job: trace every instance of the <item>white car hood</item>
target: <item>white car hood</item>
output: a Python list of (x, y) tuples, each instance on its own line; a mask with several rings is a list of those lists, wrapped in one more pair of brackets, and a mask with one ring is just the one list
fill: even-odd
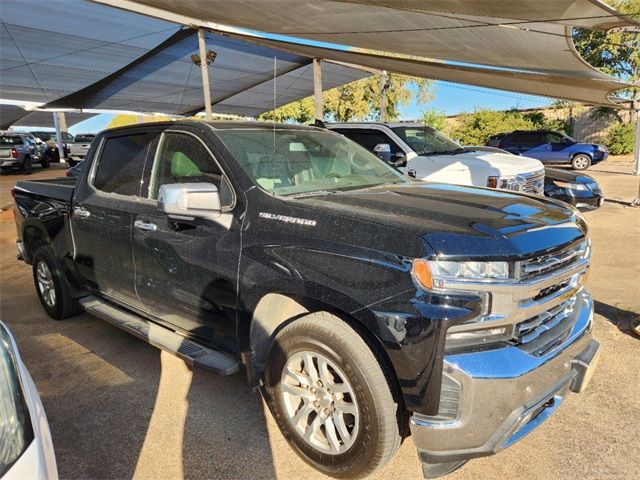
[(533, 172), (543, 170), (542, 162), (532, 158), (501, 153), (478, 151), (471, 151), (466, 153), (450, 155), (417, 156), (408, 160), (407, 168), (416, 170), (416, 178), (422, 178), (446, 172), (481, 172), (488, 176), (507, 176)]

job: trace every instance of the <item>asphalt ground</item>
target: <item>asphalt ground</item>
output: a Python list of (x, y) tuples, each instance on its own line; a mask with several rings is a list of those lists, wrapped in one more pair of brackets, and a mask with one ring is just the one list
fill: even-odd
[[(325, 478), (292, 453), (258, 395), (250, 391), (242, 374), (224, 377), (187, 367), (182, 361), (147, 344), (86, 313), (61, 322), (49, 320), (38, 302), (29, 266), (15, 259), (15, 228), (11, 210), (0, 213), (0, 317), (12, 329), (23, 358), (39, 390), (49, 419), (61, 478), (91, 479), (166, 478), (266, 479)], [(595, 300), (594, 336), (602, 343), (601, 361), (588, 389), (582, 395), (570, 394), (552, 418), (522, 441), (495, 456), (473, 460), (447, 479), (640, 479), (640, 340), (626, 330), (631, 319), (640, 315), (640, 210), (627, 205), (637, 194), (639, 178), (629, 175), (631, 163), (608, 161), (587, 172), (598, 179), (609, 200), (597, 211), (586, 213), (593, 241), (592, 271), (588, 283)], [(392, 461), (372, 479), (422, 479), (419, 461), (409, 437)], [(3, 174), (0, 178), (3, 201), (9, 189), (20, 176)], [(62, 170), (34, 173), (30, 178), (60, 175)]]

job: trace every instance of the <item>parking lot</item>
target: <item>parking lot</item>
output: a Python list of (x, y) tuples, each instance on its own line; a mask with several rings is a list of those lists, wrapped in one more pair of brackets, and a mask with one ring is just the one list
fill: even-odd
[[(25, 362), (39, 390), (49, 418), (61, 478), (322, 478), (321, 474), (304, 464), (287, 445), (258, 395), (251, 392), (242, 373), (227, 378), (187, 367), (181, 360), (160, 351), (102, 321), (85, 314), (59, 323), (48, 318), (37, 300), (29, 266), (15, 259), (15, 230), (10, 209), (0, 213), (1, 270), (0, 277), (1, 318), (13, 332)], [(581, 395), (570, 395), (552, 419), (521, 442), (494, 457), (474, 460), (447, 478), (456, 479), (520, 478), (525, 479), (631, 479), (640, 477), (640, 340), (625, 329), (626, 322), (640, 313), (640, 208), (629, 207), (628, 202), (637, 196), (638, 177), (630, 175), (631, 162), (611, 160), (588, 170), (600, 183), (608, 200), (601, 209), (584, 214), (590, 223), (593, 246), (592, 269), (588, 284), (595, 301), (595, 337), (603, 344), (600, 365), (587, 391)], [(404, 479), (423, 478), (411, 439), (406, 440), (399, 453), (375, 478)], [(21, 175), (5, 174), (0, 178), (2, 193), (0, 208), (10, 203), (9, 189)], [(62, 174), (62, 169), (41, 171), (29, 177), (40, 178)]]

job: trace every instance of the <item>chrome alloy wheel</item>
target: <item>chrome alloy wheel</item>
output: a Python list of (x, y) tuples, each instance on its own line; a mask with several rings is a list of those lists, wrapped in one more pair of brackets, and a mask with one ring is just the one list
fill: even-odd
[(38, 287), (42, 297), (48, 307), (53, 308), (55, 307), (56, 297), (55, 287), (52, 274), (49, 267), (45, 262), (41, 260), (38, 263), (36, 268)]
[(582, 156), (580, 156), (574, 160), (574, 164), (576, 168), (580, 169), (584, 169), (588, 167), (589, 161), (586, 157)]
[(294, 354), (288, 359), (281, 376), (280, 388), (286, 411), (286, 418), (300, 436), (310, 445), (321, 452), (336, 455), (346, 451), (355, 443), (359, 426), (359, 411), (353, 390), (342, 370), (326, 357), (316, 352), (302, 351)]

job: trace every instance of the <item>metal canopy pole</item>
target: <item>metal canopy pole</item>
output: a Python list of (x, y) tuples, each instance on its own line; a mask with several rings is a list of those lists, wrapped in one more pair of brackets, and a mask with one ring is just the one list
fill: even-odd
[(198, 40), (199, 46), (200, 64), (202, 76), (202, 82), (206, 115), (206, 120), (211, 121), (212, 119), (212, 114), (211, 99), (209, 78), (208, 71), (208, 65), (206, 60), (207, 56), (205, 38), (205, 33), (204, 29), (198, 29)]
[(314, 90), (315, 114), (315, 120), (322, 121), (324, 117), (323, 104), (322, 74), (321, 69), (320, 59), (314, 57), (313, 62), (313, 68)]
[[(640, 178), (640, 108), (637, 108), (635, 112), (636, 116), (636, 137), (634, 153), (634, 174)], [(639, 187), (638, 196), (632, 203), (633, 206), (640, 207), (640, 180), (639, 183)]]
[(61, 118), (61, 113), (57, 112), (53, 112), (53, 116), (56, 135), (56, 142), (59, 154), (59, 160), (61, 163), (65, 163), (65, 159), (63, 143), (62, 134), (62, 124), (64, 123), (66, 127), (66, 122), (64, 118)]
[(379, 122), (385, 122), (386, 120), (387, 98), (386, 99), (387, 91), (387, 82), (388, 78), (386, 70), (383, 70), (380, 75), (380, 109)]

